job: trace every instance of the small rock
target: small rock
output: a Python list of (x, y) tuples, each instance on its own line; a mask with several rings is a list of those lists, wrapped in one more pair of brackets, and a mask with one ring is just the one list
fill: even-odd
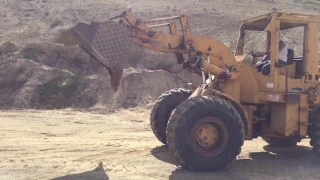
[(127, 8), (127, 12), (133, 13), (132, 12), (132, 7), (129, 5)]

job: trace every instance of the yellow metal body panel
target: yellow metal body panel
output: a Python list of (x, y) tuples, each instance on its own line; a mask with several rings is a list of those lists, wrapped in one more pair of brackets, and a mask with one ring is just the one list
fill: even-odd
[(275, 103), (271, 104), (271, 132), (276, 134), (277, 135), (281, 136), (294, 137), (305, 137), (307, 134), (308, 124), (307, 126), (308, 120), (308, 107), (306, 101), (307, 103), (307, 95), (305, 94), (296, 94), (297, 98), (297, 102), (292, 104), (286, 103)]
[(308, 95), (306, 94), (301, 94), (300, 99), (300, 106), (299, 111), (300, 109), (299, 116), (300, 120), (299, 121), (299, 125), (298, 123), (299, 129), (300, 137), (304, 137), (308, 135), (308, 126), (309, 112), (308, 99)]
[(246, 64), (242, 63), (244, 64), (241, 64), (240, 73), (241, 71), (240, 80), (240, 101), (244, 102), (253, 103), (258, 102), (258, 94), (259, 90), (258, 83), (255, 78), (253, 72), (249, 70), (250, 67)]
[(315, 76), (319, 74), (318, 67), (318, 24), (316, 23), (312, 23), (307, 25), (307, 29), (308, 33), (306, 33), (306, 39), (305, 37), (306, 44), (305, 51), (305, 55), (308, 60), (307, 62), (306, 60), (307, 66), (307, 75), (312, 75), (312, 80), (315, 80)]
[[(294, 79), (296, 76), (296, 64), (292, 64), (287, 66), (288, 72), (288, 77), (292, 79)], [(278, 74), (281, 75), (285, 76), (286, 74), (286, 69), (283, 67), (282, 67), (278, 69)]]
[(286, 104), (274, 103), (276, 104), (271, 104), (271, 132), (281, 136), (290, 136), (294, 137), (297, 136), (298, 132), (298, 120), (299, 108), (299, 104)]

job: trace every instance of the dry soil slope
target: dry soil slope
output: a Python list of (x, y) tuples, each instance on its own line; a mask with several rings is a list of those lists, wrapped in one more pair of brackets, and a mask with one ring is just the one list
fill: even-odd
[(276, 8), (280, 11), (288, 11), (300, 13), (308, 13), (313, 14), (319, 12), (320, 4), (317, 0), (212, 0), (164, 0), (160, 2), (153, 0), (120, 0), (116, 1), (108, 0), (84, 1), (76, 1), (68, 0), (64, 1), (44, 0), (6, 0), (0, 7), (0, 21), (1, 25), (0, 32), (0, 40), (11, 40), (25, 43), (35, 41), (49, 40), (62, 29), (72, 26), (81, 21), (87, 22), (101, 20), (118, 14), (125, 10), (131, 9), (133, 13), (142, 19), (146, 19), (186, 13), (190, 18), (190, 23), (193, 29), (194, 33), (217, 38), (228, 45), (234, 47), (236, 40), (237, 29), (239, 25), (240, 20), (269, 12)]

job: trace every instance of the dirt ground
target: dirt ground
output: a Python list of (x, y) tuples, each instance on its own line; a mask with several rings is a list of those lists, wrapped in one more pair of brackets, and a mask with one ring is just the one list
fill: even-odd
[(320, 160), (312, 154), (308, 140), (304, 140), (294, 149), (273, 148), (269, 147), (260, 139), (246, 142), (238, 159), (229, 170), (217, 173), (211, 172), (194, 172), (178, 167), (175, 161), (164, 146), (154, 138), (149, 126), (149, 112), (145, 109), (120, 110), (112, 114), (104, 114), (100, 112), (81, 112), (67, 109), (65, 110), (50, 110), (46, 111), (26, 110), (20, 110), (0, 111), (0, 134), (1, 144), (0, 179), (6, 180), (11, 179), (54, 179), (59, 180), (92, 179), (119, 179), (169, 179), (174, 180), (197, 179), (228, 179), (243, 180), (264, 179), (285, 180), (302, 179), (306, 180), (319, 179), (320, 175)]

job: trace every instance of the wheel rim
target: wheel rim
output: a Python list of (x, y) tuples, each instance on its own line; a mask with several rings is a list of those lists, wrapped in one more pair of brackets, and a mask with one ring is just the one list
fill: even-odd
[(206, 117), (201, 119), (193, 126), (193, 127), (190, 132), (190, 138), (191, 144), (194, 150), (199, 153), (203, 156), (215, 156), (220, 154), (224, 149), (227, 145), (229, 140), (229, 136), (227, 127), (224, 122), (219, 119), (215, 117)]
[(205, 124), (201, 124), (199, 128), (197, 128), (196, 137), (196, 142), (201, 146), (205, 148), (208, 148), (212, 146), (216, 145), (219, 139), (219, 136), (217, 128), (213, 125), (209, 123), (203, 123)]

